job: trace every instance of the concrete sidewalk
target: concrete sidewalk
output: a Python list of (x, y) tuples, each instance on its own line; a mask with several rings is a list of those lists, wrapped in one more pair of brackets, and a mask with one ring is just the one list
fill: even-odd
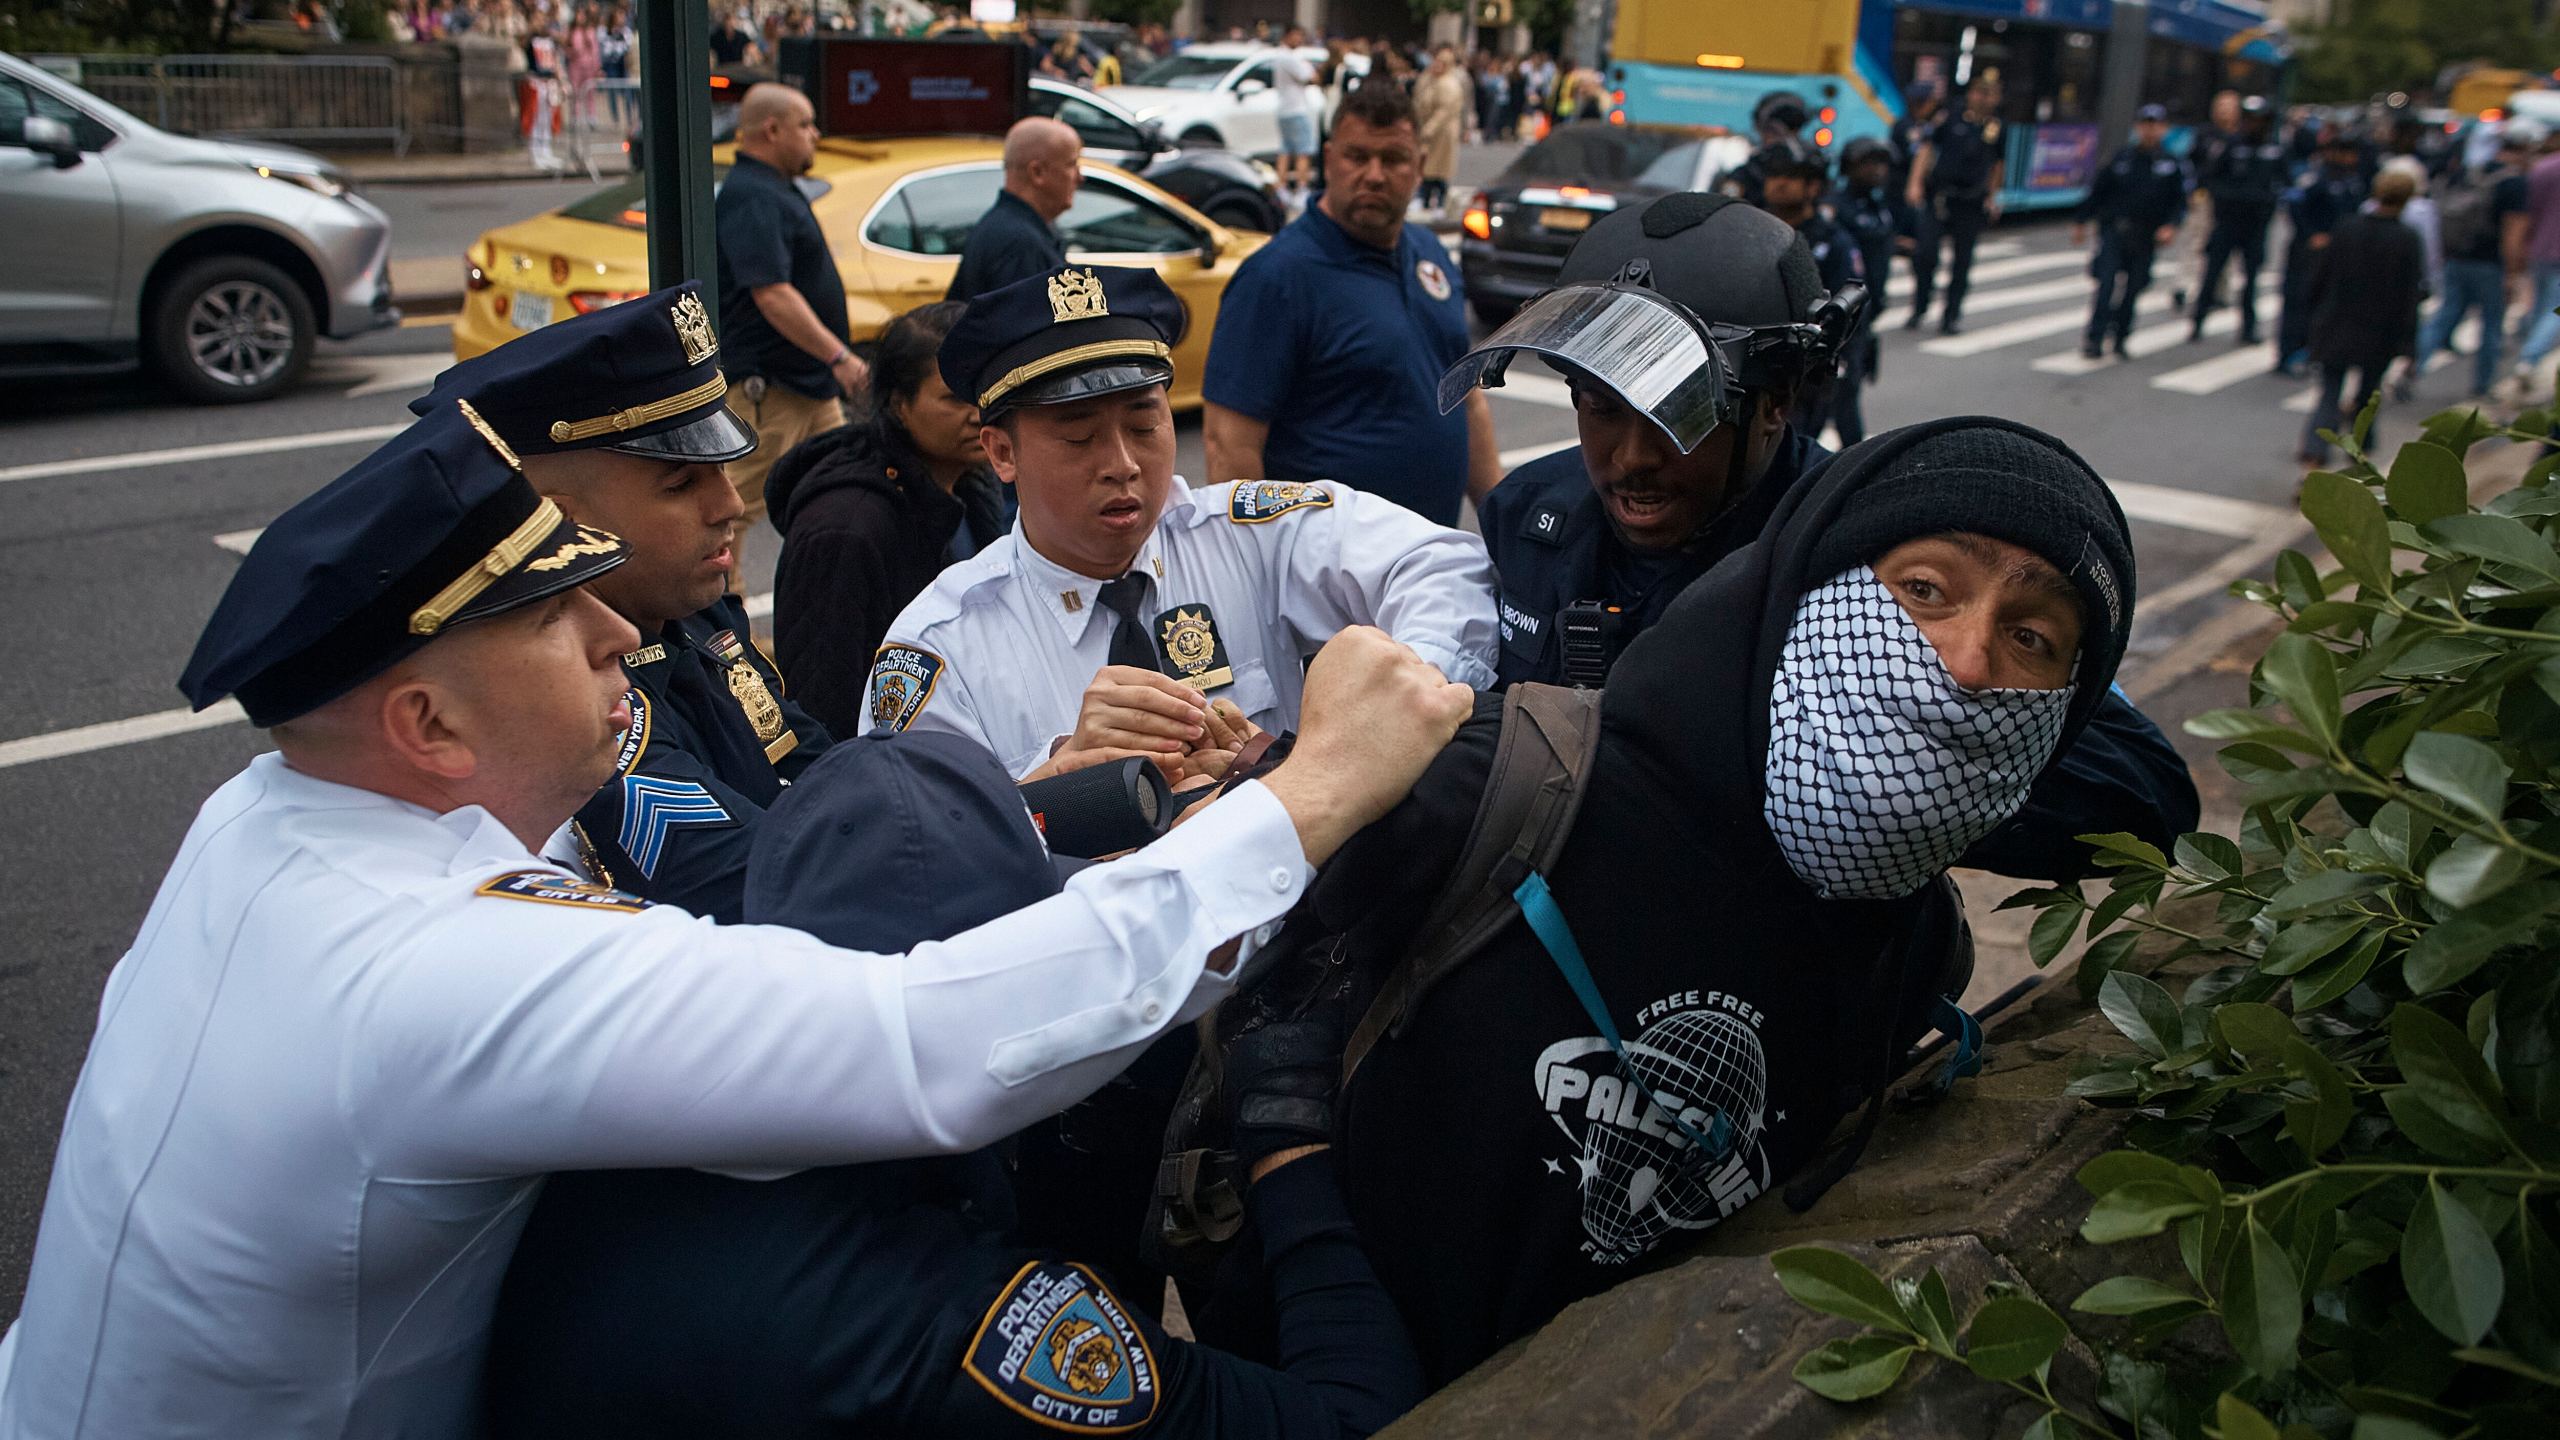
[(332, 156), (332, 162), (363, 186), (398, 185), (445, 185), (552, 178), (584, 178), (591, 158), (595, 175), (608, 181), (632, 173), (627, 145), (600, 141), (585, 155), (565, 141), (556, 149), (557, 165), (548, 168), (536, 164), (527, 150), (516, 148), (454, 153), (367, 154)]

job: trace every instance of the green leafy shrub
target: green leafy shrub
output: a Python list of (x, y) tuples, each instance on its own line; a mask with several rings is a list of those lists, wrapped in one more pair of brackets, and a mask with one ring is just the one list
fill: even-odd
[[(1801, 1302), (1870, 1327), (1807, 1355), (1795, 1374), (1816, 1392), (1845, 1401), (1882, 1393), (1917, 1355), (1936, 1355), (2031, 1396), (2047, 1409), (2035, 1435), (2387, 1440), (2560, 1434), (2560, 924), (2560, 459), (2546, 456), (2483, 508), (2472, 504), (2464, 458), (2484, 439), (2541, 440), (2553, 417), (2533, 411), (2505, 431), (2463, 411), (2437, 417), (2381, 471), (2351, 440), (2345, 469), (2307, 476), (2300, 503), (2336, 568), (2288, 550), (2269, 579), (2233, 587), (2286, 622), (2252, 673), (2251, 707), (2198, 715), (2189, 731), (2225, 741), (2220, 763), (2247, 788), (2238, 834), (2188, 834), (2169, 856), (2128, 835), (2090, 836), (2111, 876), (2094, 902), (2076, 888), (2032, 891), (2009, 902), (2037, 909), (2029, 943), (2040, 965), (2085, 934), (2080, 984), (2132, 1048), (2091, 1062), (2069, 1093), (2135, 1112), (2125, 1148), (2093, 1160), (2078, 1177), (2094, 1198), (2079, 1236), (2101, 1246), (2171, 1235), (2183, 1273), (2117, 1275), (2076, 1298), (2099, 1362), (2097, 1415), (2065, 1407), (2048, 1389), (2049, 1367), (2071, 1335), (2054, 1311), (2027, 1295), (1994, 1294), (1959, 1328), (1937, 1275), (1889, 1287), (1848, 1256), (1805, 1248), (1774, 1256), (1781, 1280)], [(2192, 977), (2178, 993), (2131, 967), (2137, 949)]]

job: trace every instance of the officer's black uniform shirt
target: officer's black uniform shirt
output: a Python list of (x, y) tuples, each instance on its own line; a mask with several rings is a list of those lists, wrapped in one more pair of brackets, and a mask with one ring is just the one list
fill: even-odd
[(1836, 293), (1842, 286), (1854, 281), (1864, 283), (1868, 274), (1860, 248), (1852, 234), (1818, 206), (1812, 215), (1797, 228), (1812, 255), (1825, 290)]
[(2314, 235), (2325, 235), (2359, 211), (2369, 187), (2362, 174), (2353, 166), (2335, 170), (2323, 163), (2304, 176), (2292, 209), (2295, 244), (2301, 245)]
[(1067, 263), (1063, 244), (1054, 229), (1025, 201), (1006, 189), (972, 228), (945, 299), (964, 302), (1007, 284), (1040, 275)]
[(728, 596), (704, 611), (675, 622), (625, 658), (633, 717), (612, 778), (580, 809), (575, 821), (616, 887), (728, 923), (741, 921), (747, 856), (756, 822), (795, 777), (833, 742), (827, 730), (784, 696), (779, 672), (752, 642), (748, 617), (736, 596)]
[(2093, 219), (2103, 226), (2132, 228), (2145, 236), (2161, 227), (2176, 224), (2183, 216), (2192, 181), (2186, 162), (2161, 147), (2125, 146), (2099, 171), (2076, 217), (2083, 220)]
[[(1844, 189), (1835, 207), (1835, 218), (1855, 240), (1871, 288), (1887, 275), (1896, 237), (1908, 230), (1909, 218), (1901, 190), (1890, 185), (1871, 189)], [(1870, 303), (1870, 314), (1880, 306)]]
[(1925, 183), (1929, 193), (1960, 202), (1978, 202), (1987, 198), (1992, 171), (2001, 159), (2005, 131), (1996, 118), (1977, 122), (1959, 111), (1939, 123), (1927, 137), (1935, 155)]
[(1887, 182), (1889, 188), (1897, 195), (1905, 193), (1912, 168), (1920, 148), (1929, 141), (1931, 133), (1945, 115), (1941, 111), (1925, 119), (1906, 116), (1895, 124), (1888, 137), (1893, 159)]
[(2282, 143), (2270, 137), (2253, 141), (2243, 136), (2225, 137), (2199, 168), (2198, 178), (2212, 198), (2217, 217), (2271, 214), (2286, 186), (2293, 164)]
[[(1576, 601), (1597, 600), (1622, 605), (1624, 641), (1652, 625), (1681, 590), (1735, 550), (1757, 539), (1782, 496), (1820, 471), (1832, 453), (1791, 427), (1761, 480), (1687, 549), (1665, 561), (1643, 556), (1618, 540), (1575, 446), (1513, 470), (1479, 506), (1480, 528), (1497, 572), (1498, 683), (1563, 683), (1565, 672), (1558, 614)], [(2087, 848), (2074, 838), (2081, 834), (2127, 832), (2165, 847), (2197, 824), (2198, 797), (2184, 761), (2155, 724), (2119, 693), (2107, 696), (2074, 742), (2037, 782), (2020, 813), (1968, 851), (1961, 864), (2020, 878), (2070, 880), (2084, 874)], [(1720, 433), (1704, 443), (1727, 443)]]
[(841, 342), (849, 341), (846, 297), (836, 263), (807, 198), (791, 179), (753, 157), (737, 155), (715, 200), (720, 338), (729, 357), (732, 381), (759, 376), (812, 398), (833, 398), (841, 393), (827, 364), (778, 332), (757, 307), (750, 292), (765, 285), (788, 282), (806, 301), (821, 325)]

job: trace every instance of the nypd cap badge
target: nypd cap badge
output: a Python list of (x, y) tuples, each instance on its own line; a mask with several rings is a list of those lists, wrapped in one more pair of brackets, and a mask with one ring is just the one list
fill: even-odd
[(1017, 1272), (995, 1299), (962, 1360), (963, 1371), (1007, 1408), (1048, 1427), (1073, 1433), (1108, 1434), (1140, 1429), (1154, 1418), (1160, 1399), (1158, 1370), (1148, 1341), (1125, 1306), (1083, 1265), (1036, 1261)]

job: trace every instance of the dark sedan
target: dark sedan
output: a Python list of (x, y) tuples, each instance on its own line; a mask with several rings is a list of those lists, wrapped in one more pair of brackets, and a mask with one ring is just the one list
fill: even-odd
[(1466, 295), (1477, 316), (1488, 324), (1501, 324), (1524, 302), (1551, 287), (1569, 249), (1598, 218), (1625, 204), (1680, 191), (1709, 189), (1722, 172), (1748, 154), (1747, 142), (1718, 128), (1577, 121), (1558, 127), (1545, 139), (1523, 151), (1495, 180), (1478, 193), (1462, 216), (1461, 258)]
[(1107, 97), (1041, 75), (1031, 79), (1030, 112), (1059, 120), (1077, 131), (1086, 157), (1136, 173), (1228, 228), (1274, 233), (1287, 219), (1276, 188), (1276, 175), (1265, 165), (1228, 150), (1183, 145), (1166, 137), (1155, 122), (1142, 122)]

